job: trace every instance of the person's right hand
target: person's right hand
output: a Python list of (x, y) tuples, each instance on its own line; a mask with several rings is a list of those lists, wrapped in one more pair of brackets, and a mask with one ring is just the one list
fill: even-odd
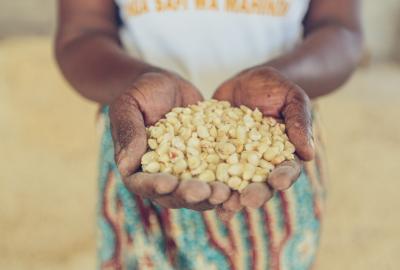
[(180, 182), (175, 176), (161, 173), (153, 174), (138, 172), (142, 155), (147, 151), (147, 137), (145, 127), (154, 124), (175, 107), (183, 107), (197, 102), (203, 99), (200, 93), (193, 85), (173, 73), (156, 71), (143, 74), (134, 81), (133, 85), (110, 105), (110, 117), (112, 134), (114, 145), (115, 159), (124, 183), (130, 191), (144, 198), (150, 199), (162, 206), (168, 208), (188, 208), (196, 210), (206, 210), (211, 209), (227, 200), (230, 195), (229, 187), (221, 183), (210, 184), (196, 180), (189, 180)]

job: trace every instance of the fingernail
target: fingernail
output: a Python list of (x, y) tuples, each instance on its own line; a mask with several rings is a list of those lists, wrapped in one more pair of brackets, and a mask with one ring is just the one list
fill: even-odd
[(117, 158), (116, 162), (118, 167), (119, 167), (119, 165), (121, 162), (126, 156), (126, 151), (125, 149), (121, 149), (117, 155)]
[(313, 135), (311, 135), (309, 139), (309, 145), (313, 148), (311, 149), (315, 149), (315, 144)]
[(128, 171), (129, 164), (129, 160), (126, 156), (126, 151), (122, 149), (118, 155), (116, 164), (122, 176), (126, 176), (129, 172)]

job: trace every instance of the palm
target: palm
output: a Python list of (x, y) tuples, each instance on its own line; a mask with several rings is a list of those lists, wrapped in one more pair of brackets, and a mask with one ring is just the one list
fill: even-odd
[[(214, 99), (230, 101), (234, 106), (245, 105), (253, 109), (257, 107), (265, 116), (271, 116), (283, 119), (286, 124), (288, 136), (296, 148), (297, 153), (303, 160), (309, 160), (313, 158), (313, 152), (311, 128), (311, 119), (310, 106), (308, 98), (302, 89), (284, 77), (275, 69), (258, 67), (244, 71), (221, 85), (216, 91), (214, 95)], [(298, 178), (301, 167), (300, 160), (288, 161), (283, 163), (271, 172), (267, 185), (260, 183), (252, 183), (245, 188), (240, 196), (232, 196), (224, 203), (220, 209), (220, 213), (228, 218), (232, 216), (236, 211), (240, 210), (242, 206), (259, 207), (272, 197), (273, 190), (282, 190), (286, 189)]]
[(172, 208), (189, 208), (199, 210), (204, 210), (212, 208), (217, 204), (227, 199), (229, 195), (229, 189), (226, 185), (214, 184), (210, 187), (207, 183), (194, 180), (186, 181), (179, 183), (175, 176), (164, 174), (150, 174), (137, 172), (140, 165), (140, 159), (147, 149), (147, 138), (145, 126), (151, 125), (159, 120), (174, 107), (185, 106), (203, 100), (196, 87), (175, 75), (162, 73), (148, 73), (136, 80), (132, 88), (116, 100), (110, 107), (110, 116), (117, 163), (125, 184), (129, 190), (145, 198), (151, 199), (165, 207)]

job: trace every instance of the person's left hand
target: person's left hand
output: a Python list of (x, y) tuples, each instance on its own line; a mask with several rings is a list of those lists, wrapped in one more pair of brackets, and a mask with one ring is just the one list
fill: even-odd
[(219, 206), (217, 210), (220, 217), (227, 222), (233, 215), (244, 207), (259, 208), (272, 197), (274, 190), (280, 191), (289, 188), (299, 176), (301, 172), (301, 160), (308, 161), (313, 159), (314, 155), (314, 146), (312, 132), (311, 108), (310, 101), (306, 93), (298, 86), (280, 74), (277, 70), (270, 67), (265, 67), (259, 66), (242, 72), (222, 84), (215, 92), (213, 98), (219, 100), (225, 100), (230, 102), (234, 106), (244, 105), (253, 109), (258, 108), (264, 115), (282, 119), (286, 126), (286, 131), (290, 141), (294, 144), (298, 158), (293, 161), (286, 161), (277, 166), (271, 173), (266, 183), (251, 183), (240, 194), (237, 192), (233, 192), (228, 200)]

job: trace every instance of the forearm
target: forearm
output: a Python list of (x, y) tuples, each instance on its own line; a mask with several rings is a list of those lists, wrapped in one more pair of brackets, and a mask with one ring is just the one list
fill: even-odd
[(356, 68), (360, 60), (362, 51), (362, 38), (360, 32), (355, 32), (338, 25), (327, 25), (317, 29), (306, 35), (304, 41), (296, 48), (291, 52), (275, 59), (265, 64), (273, 67), (277, 69), (290, 79), (295, 82), (304, 89), (310, 98), (314, 98), (325, 95), (335, 90), (345, 82)]
[(135, 78), (144, 73), (156, 69), (149, 65), (131, 57), (121, 47), (117, 38), (112, 34), (100, 32), (95, 32), (82, 35), (67, 41), (63, 40), (62, 36), (57, 38), (56, 43), (56, 58), (63, 73), (68, 82), (83, 96), (91, 100), (104, 104), (108, 104), (123, 92), (129, 88)]

